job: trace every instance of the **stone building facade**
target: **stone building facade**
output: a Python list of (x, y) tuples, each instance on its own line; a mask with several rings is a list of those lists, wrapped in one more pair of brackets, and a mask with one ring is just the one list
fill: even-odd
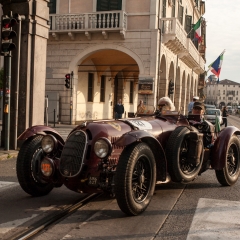
[[(125, 110), (124, 117), (136, 111), (139, 100), (143, 100), (146, 105), (155, 106), (159, 98), (168, 95), (168, 86), (171, 79), (174, 83), (174, 92), (171, 97), (177, 109), (185, 113), (192, 96), (198, 94), (198, 87), (199, 75), (204, 72), (205, 56), (205, 19), (202, 20), (202, 28), (203, 38), (200, 45), (193, 41), (192, 25), (205, 13), (205, 1), (193, 0), (102, 0), (49, 0), (50, 14), (49, 23), (50, 27), (47, 51), (46, 96), (57, 95), (57, 113), (58, 121), (66, 124), (70, 120), (76, 124), (83, 120), (112, 119), (114, 115), (113, 108), (118, 99), (122, 99)], [(68, 72), (72, 74), (71, 88), (65, 88), (65, 76)], [(54, 102), (50, 98), (49, 105)]]
[(216, 77), (212, 74), (207, 83), (206, 82), (205, 92), (206, 100), (205, 98), (205, 103), (214, 105), (218, 108), (222, 109), (222, 106), (226, 106), (228, 105), (234, 107), (232, 108), (237, 108), (237, 107), (240, 103), (240, 83), (225, 79), (218, 82), (217, 81)]

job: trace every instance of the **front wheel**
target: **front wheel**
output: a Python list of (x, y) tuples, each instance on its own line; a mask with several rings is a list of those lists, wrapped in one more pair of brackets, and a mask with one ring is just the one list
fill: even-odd
[(41, 148), (41, 142), (42, 136), (39, 135), (31, 139), (26, 140), (21, 147), (17, 158), (17, 164), (16, 168), (18, 180), (20, 185), (25, 192), (33, 196), (43, 196), (48, 194), (53, 188), (53, 184), (51, 183), (47, 183), (41, 180), (39, 176), (39, 170), (40, 172), (39, 166), (40, 161), (44, 156), (43, 150)]
[(215, 170), (216, 176), (219, 183), (224, 186), (230, 186), (234, 184), (238, 179), (240, 172), (240, 158), (239, 160), (240, 154), (240, 144), (239, 140), (237, 136), (232, 136), (230, 140), (227, 148), (227, 152), (225, 165), (223, 169), (221, 170)]
[(136, 143), (132, 145), (125, 148), (120, 157), (118, 162), (116, 174), (115, 179), (115, 188), (116, 198), (119, 206), (122, 211), (128, 215), (137, 215), (141, 213), (146, 209), (150, 202), (154, 192), (156, 180), (156, 165), (154, 156), (150, 148), (146, 144), (142, 143)]

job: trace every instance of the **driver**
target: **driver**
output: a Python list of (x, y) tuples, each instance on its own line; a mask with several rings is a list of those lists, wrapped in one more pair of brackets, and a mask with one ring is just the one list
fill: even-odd
[(213, 124), (208, 121), (204, 119), (204, 115), (205, 108), (204, 103), (200, 102), (194, 102), (193, 108), (192, 111), (192, 115), (200, 115), (200, 121), (189, 120), (189, 123), (196, 128), (197, 128), (200, 133), (203, 133), (203, 141), (204, 147), (208, 147), (209, 149), (212, 145), (213, 147), (214, 139), (215, 141), (214, 134), (215, 128)]
[(158, 104), (158, 109), (159, 113), (161, 113), (165, 111), (174, 111), (175, 109), (175, 107), (173, 103), (169, 97), (163, 97), (159, 99)]

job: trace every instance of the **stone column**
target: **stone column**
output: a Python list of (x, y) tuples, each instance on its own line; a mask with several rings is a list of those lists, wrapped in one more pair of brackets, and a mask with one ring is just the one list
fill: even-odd
[[(10, 148), (12, 147), (15, 140), (12, 133), (14, 129), (17, 129), (18, 137), (27, 127), (34, 125), (44, 125), (44, 110), (45, 90), (46, 68), (46, 59), (47, 43), (49, 28), (48, 24), (49, 16), (48, 0), (0, 0), (3, 7), (3, 14), (8, 14), (11, 10), (13, 14), (17, 13), (26, 17), (22, 22), (21, 47), (20, 58), (20, 67), (18, 107), (18, 114), (16, 114), (14, 103), (15, 92), (17, 88), (16, 75), (16, 71), (13, 70), (17, 63), (17, 50), (12, 51), (12, 78), (11, 101), (11, 109), (10, 116), (11, 120), (10, 125), (11, 132), (10, 137)], [(18, 118), (18, 123), (15, 127), (15, 119)], [(3, 130), (4, 128), (4, 122), (3, 124)]]

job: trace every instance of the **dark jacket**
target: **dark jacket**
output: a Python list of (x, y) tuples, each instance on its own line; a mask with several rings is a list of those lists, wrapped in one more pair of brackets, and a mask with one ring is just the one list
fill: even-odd
[(119, 114), (123, 114), (124, 112), (124, 106), (121, 104), (122, 105), (116, 104), (114, 108), (114, 112), (117, 112)]

